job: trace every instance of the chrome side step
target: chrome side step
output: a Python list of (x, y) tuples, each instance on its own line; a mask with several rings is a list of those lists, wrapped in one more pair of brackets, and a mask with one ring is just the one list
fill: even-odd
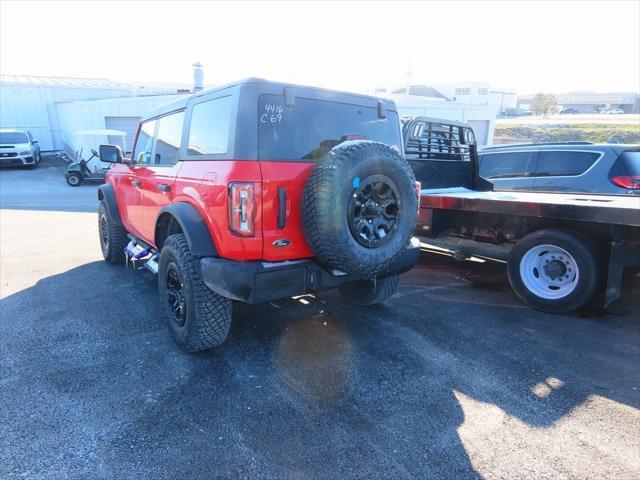
[(144, 266), (154, 274), (157, 274), (158, 272), (159, 267), (157, 259), (158, 259), (158, 253), (154, 253), (144, 264)]

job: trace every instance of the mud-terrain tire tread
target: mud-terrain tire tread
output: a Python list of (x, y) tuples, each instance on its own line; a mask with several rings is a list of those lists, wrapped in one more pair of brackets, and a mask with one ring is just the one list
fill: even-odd
[[(127, 244), (129, 240), (127, 236), (127, 232), (123, 226), (117, 224), (110, 216), (107, 208), (102, 200), (99, 205), (98, 226), (99, 239), (104, 259), (108, 262), (114, 264), (123, 264), (127, 261), (124, 252), (124, 248)], [(109, 243), (108, 248), (106, 251), (102, 243), (100, 222), (102, 216), (106, 216), (108, 229)]]
[(400, 282), (400, 274), (376, 280), (374, 281), (370, 280), (363, 280), (347, 283), (340, 286), (338, 290), (346, 299), (355, 304), (365, 306), (380, 304), (388, 300), (396, 291)]
[[(355, 164), (366, 159), (367, 155), (375, 155), (386, 158), (392, 157), (400, 169), (404, 170), (411, 180), (411, 189), (416, 198), (416, 215), (417, 213), (417, 195), (415, 191), (415, 177), (409, 164), (403, 157), (392, 150), (386, 145), (374, 142), (363, 142), (367, 145), (364, 149), (362, 143), (354, 142), (350, 145), (337, 147), (341, 154), (335, 155), (336, 149), (332, 150), (324, 161), (314, 168), (306, 183), (303, 195), (302, 220), (305, 237), (310, 247), (320, 262), (330, 269), (359, 274), (369, 279), (388, 270), (398, 259), (404, 250), (400, 248), (394, 255), (385, 259), (380, 254), (378, 261), (366, 263), (353, 251), (345, 248), (340, 248), (341, 242), (337, 231), (322, 227), (336, 222), (336, 213), (344, 209), (345, 205), (339, 205), (339, 199), (333, 187), (345, 181), (342, 175), (344, 169), (338, 168), (340, 162)], [(408, 244), (415, 227), (415, 214), (413, 226), (404, 243)]]
[[(175, 234), (168, 237), (163, 244), (160, 257), (159, 273), (158, 277), (161, 307), (169, 323), (170, 331), (176, 342), (190, 352), (197, 352), (218, 346), (224, 342), (228, 335), (232, 317), (232, 301), (214, 292), (207, 287), (202, 280), (194, 265), (194, 259), (184, 234)], [(165, 269), (168, 257), (172, 257), (176, 264), (180, 268), (186, 289), (185, 294), (187, 305), (187, 316), (183, 326), (178, 326), (171, 316), (168, 305), (164, 297)]]

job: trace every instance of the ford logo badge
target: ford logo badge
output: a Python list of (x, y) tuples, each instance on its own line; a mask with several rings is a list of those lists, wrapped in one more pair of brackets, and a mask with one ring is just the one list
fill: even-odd
[(290, 243), (290, 241), (285, 239), (279, 239), (275, 241), (274, 240), (273, 245), (274, 247), (279, 248), (288, 246)]

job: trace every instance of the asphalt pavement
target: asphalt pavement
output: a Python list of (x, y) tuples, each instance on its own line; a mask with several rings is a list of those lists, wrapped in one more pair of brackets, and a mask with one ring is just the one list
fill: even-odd
[(49, 157), (37, 171), (0, 170), (0, 478), (68, 479), (321, 478), (505, 478), (594, 478), (636, 479), (640, 477), (640, 301), (637, 276), (628, 276), (623, 298), (606, 311), (590, 310), (568, 315), (546, 315), (522, 305), (508, 287), (502, 264), (469, 262), (457, 263), (447, 257), (425, 253), (419, 266), (404, 276), (398, 293), (384, 306), (355, 308), (334, 292), (288, 300), (279, 308), (269, 305), (236, 305), (230, 337), (219, 349), (195, 355), (184, 353), (170, 338), (158, 306), (156, 280), (149, 271), (106, 265), (98, 247), (95, 184), (72, 188), (64, 183), (62, 163)]

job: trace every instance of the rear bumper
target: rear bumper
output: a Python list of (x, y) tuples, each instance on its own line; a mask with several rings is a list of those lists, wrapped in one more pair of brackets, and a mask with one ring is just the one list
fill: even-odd
[[(333, 288), (350, 281), (361, 279), (362, 277), (346, 274), (335, 275), (324, 268), (314, 259), (281, 262), (273, 263), (257, 261), (243, 262), (210, 257), (199, 259), (201, 277), (208, 288), (224, 297), (249, 303), (258, 303), (271, 301)], [(395, 264), (379, 278), (395, 275), (408, 271), (417, 263), (420, 253), (419, 242), (414, 238)]]

